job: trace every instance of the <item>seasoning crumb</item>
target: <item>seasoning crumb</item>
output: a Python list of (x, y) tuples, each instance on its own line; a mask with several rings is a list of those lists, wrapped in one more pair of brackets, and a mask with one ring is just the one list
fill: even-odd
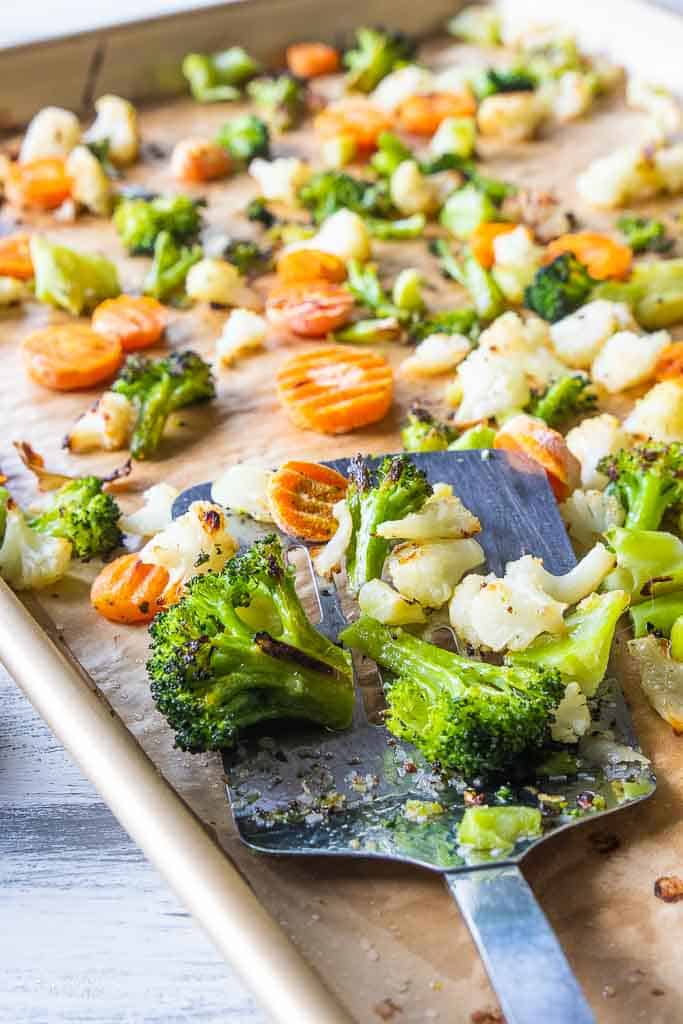
[(603, 998), (612, 998), (616, 995), (616, 991), (614, 987), (610, 985), (605, 985), (602, 990), (602, 994)]
[(499, 1009), (485, 1009), (474, 1011), (470, 1017), (471, 1024), (506, 1024), (505, 1019), (502, 1013)]
[(665, 990), (659, 987), (655, 987), (651, 989), (651, 995), (656, 997), (665, 996)]
[(654, 886), (654, 895), (658, 898), (666, 902), (673, 903), (683, 900), (683, 879), (675, 875), (669, 876), (662, 876), (655, 881)]
[(373, 1013), (383, 1021), (390, 1021), (398, 1014), (402, 1013), (402, 1007), (394, 1002), (392, 998), (385, 998), (373, 1007)]
[(587, 839), (596, 852), (602, 855), (609, 855), (619, 848), (621, 844), (621, 840), (616, 834), (602, 830), (591, 834)]
[(443, 983), (439, 980), (434, 979), (430, 983), (430, 988), (434, 991), (441, 991), (443, 987)]

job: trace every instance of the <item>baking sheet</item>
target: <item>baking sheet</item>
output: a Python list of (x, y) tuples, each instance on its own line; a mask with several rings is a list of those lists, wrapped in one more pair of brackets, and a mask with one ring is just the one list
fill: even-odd
[[(395, 1018), (413, 1024), (434, 1020), (458, 1024), (495, 1003), (468, 934), (439, 877), (395, 865), (337, 861), (277, 860), (252, 854), (238, 842), (228, 816), (218, 756), (189, 756), (173, 750), (171, 735), (151, 705), (144, 674), (146, 632), (109, 625), (88, 609), (88, 587), (97, 567), (86, 566), (40, 598), (56, 627), (165, 775), (211, 827), (277, 919), (361, 1022)], [(652, 885), (658, 875), (675, 873), (683, 855), (683, 774), (679, 741), (647, 707), (632, 677), (624, 680), (644, 750), (653, 757), (660, 782), (655, 798), (596, 827), (589, 825), (549, 842), (528, 860), (526, 871), (602, 1024), (639, 1020), (667, 1024), (679, 1018), (683, 988), (677, 944), (670, 939), (682, 911), (653, 898)], [(390, 450), (398, 446), (398, 425), (415, 388), (399, 384), (394, 412), (379, 426), (334, 440), (294, 430), (279, 411), (273, 392), (273, 374), (287, 352), (277, 348), (219, 376), (219, 400), (207, 409), (184, 411), (164, 445), (162, 462), (134, 467), (131, 493), (163, 477), (180, 487), (211, 477), (232, 462), (249, 456), (276, 465), (284, 456), (337, 457), (363, 451)], [(31, 329), (66, 317), (34, 305), (23, 315), (13, 311), (0, 316), (0, 438), (2, 466), (19, 498), (31, 496), (26, 479), (8, 445), (12, 439), (28, 439), (54, 466), (79, 472), (106, 472), (122, 460), (120, 455), (71, 458), (59, 449), (62, 435), (95, 394), (50, 395), (28, 381), (19, 365), (18, 343)], [(576, 173), (592, 158), (645, 131), (645, 119), (612, 103), (585, 122), (564, 127), (544, 140), (489, 158), (489, 170), (518, 182), (552, 184), (587, 225), (600, 225), (605, 219), (581, 208), (572, 190)], [(184, 101), (146, 112), (143, 118), (143, 137), (168, 149), (173, 140), (199, 130), (210, 134), (234, 108), (200, 107)], [(93, 247), (116, 257), (125, 287), (140, 286), (147, 261), (125, 257), (110, 225), (86, 218), (75, 227), (47, 225), (51, 236), (85, 249)], [(173, 347), (191, 346), (209, 356), (225, 315), (201, 307), (173, 317), (168, 340)], [(238, 236), (250, 229), (238, 212), (251, 189), (249, 184), (203, 188), (209, 202), (207, 220)], [(389, 274), (425, 259), (422, 245), (397, 244), (383, 248), (382, 264)], [(166, 160), (135, 169), (128, 177), (164, 190), (174, 188)], [(457, 289), (441, 284), (431, 262), (427, 269), (434, 284), (433, 305), (450, 305)], [(278, 152), (306, 150), (305, 136), (296, 132), (278, 144)], [(0, 211), (0, 228), (10, 228), (7, 211)], [(392, 348), (388, 355), (396, 364), (404, 353)], [(135, 505), (134, 497), (122, 496), (122, 504)], [(438, 60), (448, 63), (449, 54), (439, 50)], [(41, 227), (40, 217), (30, 219), (31, 228)]]

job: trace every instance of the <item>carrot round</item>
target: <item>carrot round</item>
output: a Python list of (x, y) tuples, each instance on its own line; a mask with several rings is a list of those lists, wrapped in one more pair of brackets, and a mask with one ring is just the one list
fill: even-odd
[(11, 163), (7, 170), (5, 180), (5, 191), (8, 201), (13, 205), (21, 207), (35, 207), (47, 210), (56, 208), (71, 196), (72, 181), (66, 171), (66, 163), (64, 158), (56, 157), (48, 157), (22, 163)]
[(307, 338), (322, 338), (350, 321), (354, 304), (353, 298), (346, 289), (337, 284), (324, 281), (311, 282), (288, 285), (274, 290), (266, 301), (266, 316), (270, 324), (277, 330)]
[(683, 341), (678, 341), (670, 344), (660, 353), (655, 370), (655, 378), (659, 381), (679, 378), (683, 378)]
[(277, 384), (278, 395), (285, 411), (295, 425), (327, 434), (342, 434), (381, 420), (389, 410), (393, 394), (393, 380), (390, 366), (384, 357), (374, 352), (330, 345), (317, 347), (296, 354), (286, 361), (278, 373)]
[(387, 114), (362, 97), (348, 97), (325, 108), (315, 119), (314, 126), (321, 138), (330, 138), (342, 135), (351, 136), (360, 150), (370, 151), (376, 148), (380, 134), (391, 129), (391, 121)]
[(633, 253), (630, 247), (598, 232), (583, 231), (563, 235), (554, 240), (547, 246), (544, 259), (549, 263), (565, 252), (570, 252), (586, 267), (590, 276), (597, 280), (603, 280), (611, 278), (623, 278), (628, 274), (631, 266)]
[(171, 170), (176, 179), (190, 183), (202, 183), (224, 177), (230, 172), (232, 165), (231, 158), (224, 147), (210, 140), (199, 138), (190, 138), (179, 141), (171, 154)]
[(495, 239), (501, 235), (509, 233), (516, 229), (518, 225), (514, 223), (498, 222), (482, 222), (474, 231), (469, 239), (470, 250), (479, 264), (486, 269), (490, 269), (495, 261), (494, 246)]
[(332, 510), (334, 505), (345, 496), (348, 485), (346, 478), (336, 471), (326, 466), (315, 463), (294, 460), (284, 463), (270, 478), (268, 488), (269, 507), (276, 525), (288, 535), (308, 541), (323, 542), (329, 540), (336, 530), (337, 523)]
[(551, 428), (542, 420), (520, 413), (507, 421), (495, 436), (494, 447), (523, 455), (539, 464), (545, 471), (552, 490), (558, 502), (564, 501), (579, 483), (580, 473), (580, 465), (569, 449), (563, 436), (557, 431)]
[(153, 346), (159, 342), (165, 329), (167, 318), (166, 308), (153, 297), (121, 295), (103, 302), (92, 312), (92, 329), (105, 337), (119, 341), (124, 352), (129, 352)]
[(301, 42), (288, 47), (286, 51), (286, 61), (289, 71), (295, 76), (306, 79), (332, 74), (339, 70), (340, 60), (338, 51), (333, 47), (321, 42)]
[(49, 389), (60, 391), (69, 391), (89, 388), (108, 380), (115, 374), (122, 362), (122, 347), (119, 340), (101, 335), (88, 326), (77, 323), (50, 326), (34, 332), (25, 338), (22, 344), (22, 354), (27, 371), (34, 381)]
[(471, 92), (467, 91), (459, 92), (446, 92), (411, 96), (400, 105), (398, 112), (398, 120), (401, 128), (408, 133), (430, 137), (447, 117), (472, 116), (476, 110), (476, 102)]
[(276, 268), (277, 276), (281, 283), (285, 285), (316, 281), (326, 281), (334, 283), (341, 283), (346, 279), (347, 273), (345, 264), (338, 256), (315, 249), (297, 249), (285, 253), (279, 258)]
[(0, 276), (10, 277), (22, 280), (29, 280), (35, 275), (30, 254), (29, 236), (21, 234), (0, 238)]
[(113, 622), (126, 624), (150, 622), (166, 603), (162, 597), (169, 581), (168, 572), (162, 566), (144, 564), (136, 553), (124, 555), (105, 565), (93, 583), (90, 596), (92, 605), (100, 615)]

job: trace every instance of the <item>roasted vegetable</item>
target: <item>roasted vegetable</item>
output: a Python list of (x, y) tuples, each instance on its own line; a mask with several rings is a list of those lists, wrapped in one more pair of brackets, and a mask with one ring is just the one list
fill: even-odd
[(74, 556), (84, 560), (107, 555), (122, 543), (122, 535), (119, 523), (121, 512), (114, 498), (103, 490), (103, 481), (95, 476), (87, 476), (65, 484), (52, 494), (49, 505), (29, 522), (29, 527), (41, 533), (65, 539), (71, 543)]
[(123, 243), (130, 253), (136, 255), (153, 253), (156, 240), (161, 232), (167, 232), (176, 244), (195, 239), (201, 227), (201, 217), (198, 202), (186, 195), (161, 196), (148, 200), (140, 198), (122, 199), (118, 204), (114, 213), (113, 221)]
[(585, 267), (569, 253), (564, 253), (538, 271), (533, 281), (526, 289), (524, 295), (524, 304), (544, 319), (553, 323), (573, 312), (586, 301), (594, 285)]

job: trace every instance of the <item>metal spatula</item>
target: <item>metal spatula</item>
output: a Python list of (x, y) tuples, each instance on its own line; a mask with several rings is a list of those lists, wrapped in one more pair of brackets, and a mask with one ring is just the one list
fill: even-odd
[[(344, 855), (399, 860), (441, 871), (468, 924), (498, 996), (508, 1024), (588, 1024), (594, 1018), (552, 930), (518, 866), (528, 851), (550, 835), (642, 799), (654, 792), (655, 779), (647, 761), (640, 754), (628, 709), (616, 679), (607, 679), (592, 703), (592, 716), (620, 747), (609, 746), (610, 758), (579, 759), (577, 774), (550, 774), (526, 786), (511, 786), (510, 803), (538, 803), (540, 790), (547, 813), (543, 837), (521, 842), (512, 851), (468, 861), (456, 842), (458, 824), (472, 795), (461, 780), (438, 776), (413, 747), (392, 738), (371, 706), (378, 698), (377, 683), (365, 688), (357, 671), (357, 696), (352, 729), (336, 734), (304, 726), (254, 735), (224, 755), (228, 796), (241, 839), (253, 849), (272, 854)], [(482, 522), (481, 540), (489, 570), (501, 576), (506, 562), (528, 554), (541, 556), (547, 569), (556, 574), (568, 571), (576, 562), (546, 477), (529, 462), (497, 451), (420, 453), (412, 457), (432, 482), (445, 481)], [(306, 554), (320, 609), (319, 630), (334, 641), (345, 622), (336, 586), (314, 578), (310, 557)], [(234, 516), (230, 527), (245, 546), (273, 529)], [(210, 483), (185, 490), (175, 504), (174, 515), (182, 514), (193, 500), (210, 499)], [(446, 809), (431, 820), (420, 811), (431, 800)], [(562, 800), (580, 816), (572, 818), (551, 812)], [(338, 460), (329, 464), (344, 474), (349, 460)], [(494, 792), (485, 791), (486, 802), (496, 802)]]

